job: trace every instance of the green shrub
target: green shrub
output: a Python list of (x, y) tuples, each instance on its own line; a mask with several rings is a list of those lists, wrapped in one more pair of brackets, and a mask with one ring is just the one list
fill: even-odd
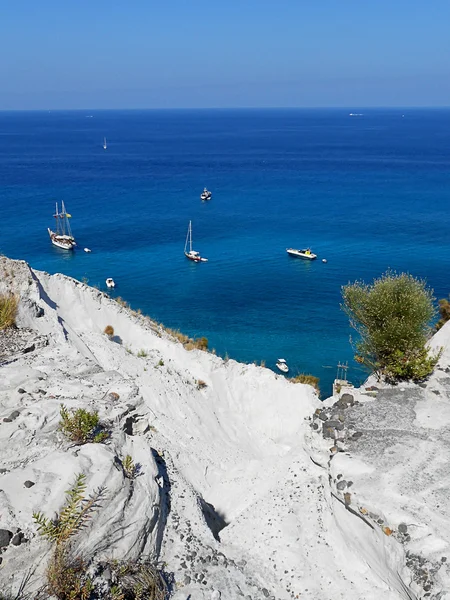
[(84, 528), (91, 517), (94, 510), (98, 508), (105, 492), (104, 488), (97, 489), (94, 493), (87, 497), (86, 490), (85, 475), (78, 474), (72, 488), (66, 492), (66, 502), (57, 518), (52, 520), (47, 518), (40, 512), (33, 513), (33, 518), (38, 527), (38, 532), (56, 545), (46, 571), (47, 584), (44, 591), (50, 596), (62, 600), (90, 600), (93, 589), (92, 580), (88, 574), (86, 562), (80, 557), (73, 556), (70, 545), (70, 539)]
[(148, 353), (143, 349), (142, 349), (138, 351), (137, 356), (138, 357), (144, 358), (148, 356)]
[(410, 378), (410, 373), (421, 373), (421, 378), (431, 373), (437, 357), (429, 358), (425, 347), (430, 331), (430, 322), (435, 314), (433, 291), (427, 288), (425, 282), (405, 273), (397, 274), (391, 270), (369, 285), (359, 281), (342, 287), (343, 303), (342, 307), (349, 317), (351, 326), (358, 332), (360, 338), (357, 342), (355, 360), (370, 369), (396, 380)]
[(18, 296), (11, 294), (0, 295), (0, 330), (10, 327), (14, 325), (17, 313), (19, 300)]
[(108, 595), (104, 597), (113, 600), (166, 600), (168, 593), (168, 588), (162, 573), (155, 565), (147, 561), (119, 561), (115, 560), (104, 565), (111, 573), (115, 583), (110, 589)]
[(433, 356), (429, 356), (427, 349), (424, 347), (415, 352), (405, 353), (398, 350), (391, 356), (384, 369), (384, 374), (387, 380), (394, 382), (398, 380), (405, 380), (410, 379), (416, 381), (424, 380), (433, 370), (438, 360), (440, 355)]
[(130, 479), (134, 479), (138, 473), (138, 465), (135, 464), (131, 456), (132, 455), (126, 455), (122, 462), (122, 465), (125, 476)]
[(51, 596), (60, 600), (88, 600), (92, 597), (93, 587), (92, 580), (88, 573), (88, 566), (82, 558), (78, 556), (73, 556), (70, 548), (63, 545), (56, 547), (50, 559), (46, 572), (47, 584), (44, 591)]
[(66, 501), (60, 513), (55, 520), (47, 519), (42, 513), (38, 512), (33, 513), (33, 518), (38, 527), (38, 532), (49, 540), (58, 544), (66, 543), (69, 539), (83, 528), (91, 517), (93, 511), (99, 507), (99, 503), (105, 492), (104, 488), (100, 488), (87, 498), (86, 495), (86, 476), (82, 473), (77, 475), (74, 483), (70, 489), (66, 492)]
[(319, 382), (319, 378), (309, 374), (300, 374), (290, 379), (291, 382), (296, 383), (301, 383), (310, 385), (314, 387), (318, 393), (320, 393)]
[(439, 313), (441, 318), (439, 320), (436, 325), (436, 330), (439, 330), (446, 322), (450, 320), (450, 298), (449, 296), (449, 300), (445, 299), (440, 299), (439, 302)]
[(59, 429), (70, 439), (77, 444), (83, 444), (89, 442), (99, 442), (103, 441), (110, 435), (105, 431), (98, 431), (100, 426), (97, 412), (92, 413), (84, 409), (67, 409), (65, 405), (61, 405), (60, 412), (61, 420), (59, 424)]
[(164, 366), (164, 360), (162, 359), (160, 359), (157, 366)]

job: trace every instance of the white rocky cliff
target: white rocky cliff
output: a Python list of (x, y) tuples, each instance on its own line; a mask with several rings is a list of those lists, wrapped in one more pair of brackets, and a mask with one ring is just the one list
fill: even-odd
[[(87, 528), (76, 536), (77, 550), (91, 560), (149, 557), (160, 562), (171, 579), (171, 597), (178, 600), (287, 599), (450, 599), (450, 323), (443, 328), (431, 343), (446, 347), (434, 375), (424, 384), (390, 388), (376, 384), (320, 403), (312, 387), (293, 383), (267, 369), (225, 360), (200, 350), (187, 350), (158, 325), (124, 307), (97, 290), (66, 277), (33, 271), (26, 263), (0, 258), (0, 292), (12, 291), (21, 295), (17, 329), (0, 333), (0, 590), (16, 591), (26, 575), (31, 595), (42, 585), (51, 547), (38, 532), (31, 513), (40, 511), (50, 518), (59, 511), (77, 473), (85, 473), (89, 492), (104, 485), (107, 493)], [(74, 445), (58, 429), (61, 405), (96, 410), (112, 436), (104, 442)], [(134, 481), (125, 477), (119, 462), (128, 454), (142, 467)], [(108, 324), (115, 330), (113, 339), (102, 333)]]

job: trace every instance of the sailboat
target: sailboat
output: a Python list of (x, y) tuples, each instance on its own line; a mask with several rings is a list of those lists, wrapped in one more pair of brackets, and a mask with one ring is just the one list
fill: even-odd
[(106, 151), (107, 147), (106, 137), (104, 137), (103, 147)]
[[(189, 225), (185, 244), (184, 253), (187, 258), (195, 262), (206, 262), (209, 260), (206, 258), (202, 258), (199, 252), (192, 250), (192, 228), (191, 221), (189, 221)], [(189, 245), (189, 251), (187, 250)]]
[(60, 213), (58, 209), (58, 204), (56, 201), (56, 213), (53, 215), (56, 220), (56, 233), (49, 228), (48, 231), (52, 244), (62, 249), (71, 250), (76, 246), (75, 238), (74, 238), (70, 227), (69, 220), (71, 216), (66, 210), (66, 209), (63, 201), (61, 211)]

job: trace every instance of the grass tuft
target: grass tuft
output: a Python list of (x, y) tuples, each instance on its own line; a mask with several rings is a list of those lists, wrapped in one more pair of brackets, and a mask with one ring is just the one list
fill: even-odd
[(0, 330), (10, 327), (14, 325), (17, 313), (19, 300), (18, 296), (11, 294), (0, 295)]
[(319, 382), (319, 378), (309, 374), (300, 374), (288, 380), (294, 383), (300, 383), (307, 384), (312, 386), (316, 389), (317, 393), (320, 393)]

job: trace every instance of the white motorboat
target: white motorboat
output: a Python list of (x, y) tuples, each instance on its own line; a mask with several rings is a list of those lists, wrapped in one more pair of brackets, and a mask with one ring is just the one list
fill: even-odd
[(104, 137), (103, 147), (106, 151), (107, 147), (106, 137)]
[(206, 187), (205, 187), (203, 191), (200, 196), (201, 200), (206, 201), (211, 199), (212, 198), (212, 194), (210, 190), (209, 192)]
[(90, 249), (86, 247), (84, 248), (84, 252), (89, 253), (91, 253), (91, 249)]
[(308, 260), (313, 260), (317, 258), (316, 254), (312, 253), (310, 248), (302, 249), (287, 248), (286, 250), (289, 255), (292, 256), (297, 257)]
[(187, 234), (184, 251), (185, 256), (190, 260), (197, 262), (207, 262), (208, 260), (207, 258), (201, 257), (200, 253), (192, 249), (192, 226), (190, 220)]
[(285, 359), (281, 358), (279, 358), (276, 363), (276, 367), (281, 371), (285, 373), (289, 372), (289, 368), (287, 364)]
[(64, 202), (62, 202), (62, 208), (60, 213), (58, 209), (58, 203), (56, 203), (56, 213), (53, 215), (56, 221), (56, 230), (55, 232), (48, 228), (48, 231), (52, 244), (62, 249), (71, 250), (76, 246), (75, 238), (73, 237), (69, 222), (71, 215), (66, 212)]
[(116, 284), (115, 285), (115, 281), (111, 278), (107, 278), (106, 281), (106, 286), (109, 288), (114, 288)]

